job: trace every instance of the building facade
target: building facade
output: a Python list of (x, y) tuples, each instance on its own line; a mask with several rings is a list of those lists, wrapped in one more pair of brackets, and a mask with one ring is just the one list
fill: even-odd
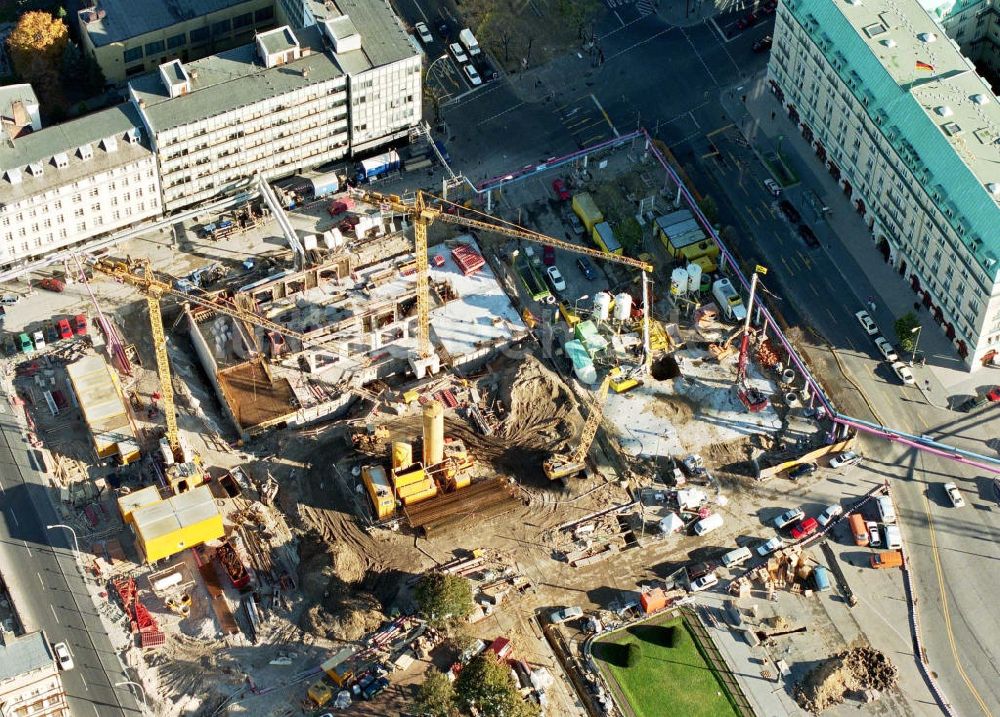
[(120, 84), (132, 77), (156, 70), (158, 66), (176, 58), (186, 62), (253, 41), (254, 33), (274, 28), (276, 23), (275, 0), (97, 0), (78, 12), (78, 22), (83, 50), (96, 60), (109, 84)]
[(991, 89), (924, 7), (913, 0), (783, 0), (778, 10), (768, 74), (770, 87), (867, 223), (875, 243), (931, 313), (971, 369), (1000, 350), (1000, 287), (998, 283), (1000, 240), (1000, 107)]
[(61, 248), (158, 216), (161, 212), (161, 193), (156, 160), (145, 137), (138, 113), (131, 105), (124, 104), (59, 125), (40, 129), (16, 138), (6, 137), (0, 150), (0, 267), (41, 256)]
[(43, 632), (34, 632), (17, 637), (0, 638), (0, 713), (5, 717), (69, 717), (70, 713), (58, 668), (48, 642)]

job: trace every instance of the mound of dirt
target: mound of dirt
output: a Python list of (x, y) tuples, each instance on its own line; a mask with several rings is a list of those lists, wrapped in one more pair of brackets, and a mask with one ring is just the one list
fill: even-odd
[(501, 427), (501, 435), (512, 443), (528, 448), (543, 447), (550, 449), (575, 434), (574, 424), (578, 418), (577, 401), (560, 377), (544, 366), (534, 357), (529, 355), (518, 363), (502, 372), (500, 376), (500, 396), (509, 411)]
[(322, 604), (314, 605), (305, 612), (300, 621), (300, 628), (321, 637), (333, 640), (355, 641), (360, 639), (363, 635), (378, 628), (385, 618), (381, 610), (378, 600), (371, 594), (359, 592), (332, 595)]
[(884, 691), (894, 686), (897, 680), (897, 669), (882, 652), (867, 646), (853, 648), (832, 657), (816, 666), (795, 689), (796, 700), (802, 708), (815, 714), (844, 701), (848, 693), (866, 690)]

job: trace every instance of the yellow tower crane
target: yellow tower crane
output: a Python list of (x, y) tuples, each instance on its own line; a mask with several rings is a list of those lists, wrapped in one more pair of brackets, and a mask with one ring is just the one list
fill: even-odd
[(612, 370), (605, 378), (600, 385), (590, 407), (590, 411), (583, 428), (575, 450), (570, 454), (553, 453), (550, 457), (543, 461), (543, 471), (549, 480), (560, 480), (578, 474), (585, 470), (587, 456), (598, 431), (603, 415), (603, 408), (610, 386), (616, 375)]

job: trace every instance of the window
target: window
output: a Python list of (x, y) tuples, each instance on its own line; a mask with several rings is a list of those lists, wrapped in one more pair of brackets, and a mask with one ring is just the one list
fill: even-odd
[(143, 52), (142, 47), (137, 47), (126, 50), (124, 53), (123, 58), (125, 63), (135, 62), (133, 61), (140, 60), (143, 56)]
[(145, 52), (146, 56), (151, 56), (163, 52), (165, 48), (165, 43), (161, 40), (153, 42), (145, 44)]
[(247, 26), (252, 25), (253, 21), (253, 13), (245, 13), (245, 14), (237, 16), (233, 19), (233, 28), (239, 28)]
[(167, 39), (167, 47), (172, 49), (175, 48), (180, 47), (186, 44), (186, 33), (181, 33), (176, 35), (172, 36)]
[(190, 32), (190, 42), (193, 44), (207, 41), (209, 38), (209, 27), (196, 28)]
[(221, 21), (217, 22), (212, 25), (212, 36), (218, 36), (228, 34), (231, 29), (231, 24), (229, 18)]
[(274, 15), (274, 11), (273, 7), (269, 6), (268, 7), (262, 8), (258, 10), (254, 13), (255, 20), (258, 22), (262, 22), (273, 19)]

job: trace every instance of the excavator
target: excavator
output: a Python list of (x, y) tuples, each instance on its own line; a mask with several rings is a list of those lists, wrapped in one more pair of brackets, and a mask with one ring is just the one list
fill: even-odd
[(590, 412), (583, 428), (575, 449), (571, 454), (555, 453), (543, 461), (542, 468), (547, 478), (551, 480), (561, 480), (582, 473), (586, 468), (586, 459), (595, 438), (603, 416), (603, 406), (606, 400), (611, 383), (616, 379), (617, 374), (609, 372), (600, 385), (590, 406)]

